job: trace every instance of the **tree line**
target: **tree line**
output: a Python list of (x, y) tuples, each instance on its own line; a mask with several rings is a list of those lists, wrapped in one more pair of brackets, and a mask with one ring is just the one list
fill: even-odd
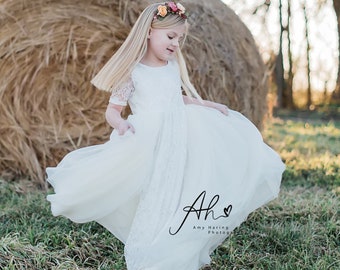
[[(329, 89), (328, 84), (331, 79), (329, 72), (323, 77), (324, 85), (324, 103), (333, 103), (340, 104), (340, 67), (339, 69), (340, 57), (339, 49), (340, 47), (340, 0), (260, 0), (250, 9), (246, 0), (224, 0), (232, 8), (236, 6), (241, 10), (248, 8), (248, 13), (262, 18), (261, 24), (268, 24), (268, 19), (272, 24), (274, 19), (270, 18), (268, 14), (276, 14), (275, 18), (279, 18), (274, 22), (279, 24), (277, 40), (278, 47), (268, 60), (267, 64), (272, 75), (272, 80), (275, 85), (277, 98), (277, 107), (291, 109), (297, 108), (297, 101), (294, 92), (294, 83), (296, 76), (297, 66), (303, 64), (305, 82), (304, 89), (305, 108), (310, 109), (314, 107), (313, 100), (313, 77), (318, 70), (315, 71), (315, 65), (312, 65), (313, 50), (316, 45), (312, 35), (313, 28), (317, 28), (320, 23), (320, 18), (324, 20), (324, 8), (331, 6), (334, 10), (334, 14), (326, 14), (326, 16), (331, 15), (336, 17), (337, 25), (337, 42), (338, 46), (337, 51), (337, 59), (332, 55), (334, 62), (337, 66), (337, 74), (336, 83), (333, 89)], [(293, 52), (294, 50), (292, 40), (296, 34), (293, 29), (298, 20), (294, 21), (295, 16), (294, 12), (299, 14), (299, 19), (300, 29), (304, 29), (300, 34), (303, 41), (302, 50), (297, 58), (295, 49), (295, 58)], [(291, 9), (294, 3), (295, 9)]]

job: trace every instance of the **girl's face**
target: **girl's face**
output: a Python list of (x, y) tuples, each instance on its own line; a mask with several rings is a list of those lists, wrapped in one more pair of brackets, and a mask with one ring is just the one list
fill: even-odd
[(142, 61), (148, 65), (157, 66), (166, 65), (167, 62), (174, 57), (176, 50), (178, 49), (182, 39), (183, 39), (186, 31), (186, 27), (185, 24), (182, 24), (172, 28), (161, 29), (157, 29), (151, 28), (149, 33), (148, 40), (147, 51)]

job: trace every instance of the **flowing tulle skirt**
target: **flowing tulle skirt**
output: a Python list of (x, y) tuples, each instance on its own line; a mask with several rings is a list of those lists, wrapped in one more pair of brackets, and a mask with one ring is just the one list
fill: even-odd
[(230, 110), (227, 117), (216, 110), (196, 105), (186, 106), (158, 113), (152, 112), (129, 116), (129, 121), (135, 126), (136, 134), (129, 132), (120, 137), (114, 130), (108, 143), (78, 149), (68, 154), (56, 168), (47, 168), (48, 180), (54, 188), (55, 194), (48, 196), (54, 215), (62, 215), (76, 222), (96, 221), (104, 226), (125, 244), (125, 257), (129, 270), (153, 269), (164, 270), (197, 270), (201, 266), (210, 262), (209, 254), (227, 237), (233, 229), (241, 224), (251, 212), (278, 196), (282, 173), (285, 167), (277, 153), (264, 143), (260, 133), (252, 123), (238, 112)]

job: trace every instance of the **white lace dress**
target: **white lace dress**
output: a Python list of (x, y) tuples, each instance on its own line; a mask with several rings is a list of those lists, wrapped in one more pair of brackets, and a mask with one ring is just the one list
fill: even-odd
[(54, 188), (55, 194), (47, 196), (54, 215), (62, 215), (76, 222), (96, 221), (104, 226), (125, 244), (125, 258), (129, 270), (196, 270), (211, 261), (209, 255), (252, 211), (278, 196), (282, 173), (285, 167), (280, 158), (272, 149), (263, 142), (261, 135), (254, 125), (240, 113), (230, 110), (228, 117), (216, 110), (198, 105), (185, 105), (182, 98), (180, 76), (177, 62), (169, 61), (167, 65), (162, 67), (151, 67), (139, 64), (133, 70), (130, 81), (123, 87), (113, 92), (110, 102), (124, 106), (128, 101), (133, 114), (127, 118), (135, 128), (135, 135), (129, 131), (120, 137), (114, 129), (109, 140), (106, 144), (90, 146), (76, 150), (66, 155), (56, 168), (47, 168), (48, 180)]

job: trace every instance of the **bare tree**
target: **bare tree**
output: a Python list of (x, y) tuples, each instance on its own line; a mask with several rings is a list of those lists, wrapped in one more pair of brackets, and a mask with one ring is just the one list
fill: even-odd
[(332, 94), (332, 99), (335, 100), (340, 101), (340, 1), (338, 0), (333, 0), (333, 4), (337, 19), (338, 32), (339, 56), (338, 63), (338, 68), (337, 79), (336, 88)]
[(309, 32), (309, 18), (306, 9), (306, 0), (304, 0), (302, 3), (302, 7), (304, 15), (305, 23), (305, 37), (307, 49), (307, 104), (307, 108), (310, 108), (312, 104), (312, 99), (311, 82), (311, 78), (310, 59), (310, 52), (311, 50)]
[[(276, 81), (277, 87), (277, 97), (278, 95), (277, 106), (290, 109), (294, 108), (293, 93), (293, 80), (294, 76), (293, 71), (293, 64), (291, 42), (291, 33), (290, 29), (291, 13), (291, 1), (287, 0), (287, 12), (283, 8), (283, 1), (279, 0), (279, 16), (280, 30), (279, 51), (276, 59), (275, 74)], [(284, 57), (288, 58), (289, 67), (287, 73), (287, 80), (285, 80), (285, 76)], [(284, 55), (283, 45), (284, 39), (284, 34), (286, 34), (288, 46), (287, 50)], [(283, 14), (287, 14), (287, 24), (284, 26), (283, 19)]]
[(282, 4), (282, 0), (279, 0), (279, 12), (280, 32), (279, 51), (276, 59), (275, 74), (276, 81), (277, 87), (277, 106), (279, 107), (283, 107), (283, 94), (285, 90), (286, 86), (286, 84), (284, 78), (284, 74), (283, 53), (283, 36), (285, 28), (284, 29), (283, 22), (283, 14), (282, 16), (283, 11)]
[(294, 76), (293, 71), (293, 60), (292, 55), (291, 34), (291, 27), (290, 29), (291, 21), (291, 0), (287, 0), (287, 5), (288, 3), (287, 10), (287, 23), (286, 30), (287, 34), (288, 48), (287, 50), (289, 67), (288, 71), (287, 82), (284, 94), (284, 102), (283, 106), (286, 108), (290, 108), (291, 109), (295, 107), (294, 105), (293, 96), (293, 80)]

